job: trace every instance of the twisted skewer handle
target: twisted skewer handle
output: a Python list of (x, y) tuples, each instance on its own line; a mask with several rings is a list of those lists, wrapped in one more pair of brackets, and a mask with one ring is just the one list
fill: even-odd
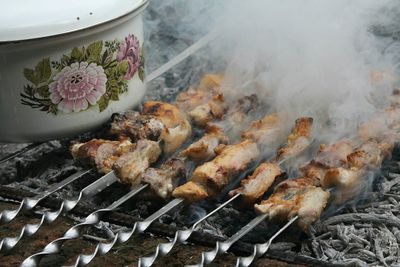
[(134, 189), (127, 194), (123, 196), (119, 199), (106, 208), (97, 210), (88, 215), (83, 222), (76, 225), (67, 230), (64, 235), (60, 238), (56, 239), (51, 242), (41, 251), (32, 255), (27, 258), (22, 262), (21, 266), (24, 267), (38, 266), (40, 259), (44, 256), (54, 254), (60, 252), (62, 246), (65, 241), (78, 238), (80, 235), (79, 229), (84, 226), (93, 225), (97, 224), (100, 220), (101, 216), (102, 215), (115, 209), (122, 204), (149, 186), (147, 185), (143, 185), (138, 188)]
[(246, 267), (251, 265), (254, 260), (260, 257), (265, 254), (268, 250), (274, 239), (278, 236), (287, 228), (292, 224), (298, 219), (297, 215), (290, 220), (271, 237), (268, 241), (268, 242), (261, 244), (255, 244), (253, 248), (253, 254), (247, 257), (240, 257), (238, 258), (236, 263), (236, 267)]
[(166, 255), (173, 249), (176, 244), (180, 244), (186, 241), (191, 235), (195, 230), (199, 224), (216, 213), (217, 212), (224, 207), (240, 196), (242, 194), (237, 194), (235, 195), (208, 214), (194, 223), (190, 229), (184, 230), (179, 230), (175, 232), (174, 239), (170, 242), (162, 243), (158, 244), (155, 252), (152, 256), (144, 257), (139, 258), (138, 267), (148, 267), (152, 265), (159, 256), (161, 257)]
[(24, 198), (21, 202), (18, 208), (14, 210), (3, 210), (0, 214), (0, 223), (7, 223), (13, 220), (18, 215), (20, 211), (25, 210), (30, 210), (34, 208), (40, 201), (46, 198), (50, 195), (61, 189), (67, 185), (80, 178), (85, 175), (91, 171), (91, 169), (89, 170), (79, 171), (53, 186), (49, 189), (38, 195), (34, 197)]
[(72, 200), (64, 200), (56, 211), (48, 211), (44, 212), (39, 223), (33, 224), (28, 224), (24, 225), (20, 232), (19, 236), (11, 237), (6, 237), (0, 241), (0, 251), (9, 250), (13, 248), (18, 244), (20, 240), (26, 237), (34, 235), (40, 228), (44, 224), (49, 224), (55, 221), (61, 214), (69, 211), (73, 209), (80, 202), (82, 198), (87, 197), (94, 195), (99, 192), (100, 192), (113, 183), (117, 181), (117, 177), (115, 176), (114, 172), (110, 172), (86, 187), (80, 191), (78, 197)]
[(108, 243), (98, 243), (93, 253), (89, 254), (83, 254), (79, 255), (75, 263), (75, 267), (79, 266), (83, 266), (88, 264), (98, 255), (102, 255), (106, 254), (117, 244), (123, 243), (127, 241), (135, 234), (143, 233), (153, 222), (157, 219), (182, 203), (184, 199), (174, 199), (166, 205), (143, 221), (137, 222), (134, 225), (131, 231), (122, 231), (117, 233), (112, 241)]
[(249, 232), (259, 224), (267, 218), (268, 214), (261, 214), (255, 218), (246, 225), (239, 231), (228, 239), (228, 240), (221, 242), (220, 241), (216, 242), (216, 245), (213, 251), (203, 252), (202, 255), (200, 263), (193, 265), (187, 265), (187, 267), (200, 267), (204, 266), (213, 262), (217, 256), (222, 254), (226, 252), (232, 245)]

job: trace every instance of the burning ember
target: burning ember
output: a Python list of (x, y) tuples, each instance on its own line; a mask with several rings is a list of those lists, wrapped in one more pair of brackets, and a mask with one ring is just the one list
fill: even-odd
[[(212, 55), (221, 51), (227, 43), (235, 44), (223, 56), (225, 65), (217, 72), (204, 74), (197, 83), (187, 80), (190, 84), (172, 96), (167, 93), (160, 99), (147, 99), (139, 110), (114, 114), (106, 128), (71, 141), (56, 142), (50, 153), (63, 154), (62, 167), (64, 171), (55, 188), (40, 184), (35, 186), (48, 190), (39, 194), (44, 199), (61, 188), (68, 188), (60, 196), (64, 199), (58, 211), (42, 212), (42, 220), (36, 225), (24, 228), (19, 237), (2, 239), (0, 250), (8, 250), (18, 245), (25, 236), (34, 235), (43, 223), (52, 223), (63, 212), (72, 211), (83, 200), (97, 208), (78, 224), (74, 225), (60, 237), (49, 242), (46, 247), (25, 259), (22, 266), (36, 266), (45, 255), (58, 254), (65, 241), (81, 237), (84, 227), (98, 225), (107, 214), (122, 207), (123, 213), (142, 217), (127, 229), (120, 229), (104, 240), (97, 240), (95, 250), (81, 254), (75, 260), (75, 266), (87, 265), (97, 256), (106, 254), (117, 245), (125, 242), (159, 222), (175, 226), (174, 238), (139, 257), (139, 266), (149, 266), (172, 251), (177, 244), (183, 244), (197, 233), (219, 237), (214, 249), (196, 256), (197, 266), (209, 264), (233, 247), (240, 240), (245, 240), (236, 262), (237, 266), (248, 266), (264, 254), (305, 264), (374, 265), (394, 266), (400, 263), (399, 179), (398, 151), (400, 116), (400, 94), (396, 86), (398, 74), (391, 49), (381, 50), (389, 44), (386, 38), (377, 38), (377, 24), (385, 22), (381, 17), (393, 2), (358, 1), (350, 2), (341, 0), (334, 3), (273, 1), (244, 4), (239, 1), (231, 4), (227, 9), (220, 25), (220, 36), (206, 52)], [(40, 204), (41, 198), (23, 201), (20, 209), (31, 209)], [(2, 222), (12, 221), (18, 212), (3, 211), (0, 216)], [(38, 180), (14, 182), (14, 186), (31, 188)], [(137, 200), (134, 209), (123, 207), (133, 196)], [(175, 72), (168, 72), (164, 83), (173, 83)], [(234, 30), (229, 26), (237, 20), (242, 23)], [(78, 189), (71, 184), (82, 181)], [(66, 147), (72, 156), (67, 156)]]

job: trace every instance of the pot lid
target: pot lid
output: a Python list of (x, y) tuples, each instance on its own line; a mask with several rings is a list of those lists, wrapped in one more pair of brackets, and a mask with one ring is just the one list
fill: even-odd
[(9, 1), (0, 1), (0, 10), (2, 10), (0, 17), (0, 42), (11, 42), (52, 36), (77, 31), (110, 21), (133, 12), (146, 5), (149, 0), (88, 0), (80, 1), (28, 0), (13, 0)]

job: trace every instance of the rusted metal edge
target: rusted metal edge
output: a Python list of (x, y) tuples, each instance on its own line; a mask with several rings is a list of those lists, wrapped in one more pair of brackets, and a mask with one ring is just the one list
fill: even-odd
[[(289, 263), (304, 264), (314, 266), (343, 266), (345, 265), (335, 264), (296, 254), (296, 253), (288, 251), (289, 252), (274, 250), (271, 248), (264, 257), (284, 261)], [(25, 197), (33, 197), (35, 194), (27, 190), (14, 188), (7, 186), (0, 186), (0, 197), (7, 200), (20, 201)], [(113, 212), (108, 215), (106, 215), (101, 219), (107, 222), (123, 226), (131, 227), (136, 221), (140, 221), (140, 218), (119, 212)], [(199, 232), (195, 231), (191, 236), (188, 241), (195, 244), (211, 247), (214, 247), (216, 241), (223, 241), (223, 238), (207, 233)], [(173, 237), (177, 229), (176, 227), (164, 224), (155, 221), (146, 231), (156, 235)], [(245, 256), (251, 254), (254, 245), (246, 242), (237, 242), (229, 250), (238, 256)], [(85, 217), (96, 209), (80, 203), (70, 213), (78, 216)], [(41, 202), (39, 206), (52, 209), (58, 208), (62, 200), (53, 197), (49, 197)]]

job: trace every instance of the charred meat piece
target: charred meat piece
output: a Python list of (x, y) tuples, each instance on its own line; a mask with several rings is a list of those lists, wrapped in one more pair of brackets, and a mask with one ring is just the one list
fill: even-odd
[[(289, 187), (287, 184), (284, 186), (278, 186), (275, 191), (268, 199), (264, 200), (259, 204), (254, 205), (257, 213), (267, 213), (269, 218), (280, 221), (286, 221), (297, 215), (299, 215), (298, 224), (301, 229), (306, 232), (309, 226), (310, 225), (319, 219), (322, 212), (327, 204), (330, 194), (319, 187), (308, 185), (304, 182), (309, 179), (292, 179)], [(298, 184), (295, 182), (299, 180)]]
[(98, 139), (93, 139), (85, 143), (81, 143), (75, 144), (71, 146), (71, 153), (75, 160), (82, 162), (82, 163), (96, 166), (98, 171), (101, 173), (107, 173), (111, 171), (112, 166), (117, 159), (123, 154), (135, 148), (136, 144), (132, 143), (128, 140), (118, 141), (113, 141)]
[(159, 196), (163, 198), (167, 198), (171, 194), (173, 190), (176, 186), (178, 181), (178, 178), (184, 176), (186, 171), (185, 167), (185, 163), (183, 159), (177, 158), (172, 158), (165, 162), (158, 168), (148, 168), (142, 175), (142, 181), (149, 184), (152, 190)]
[[(191, 183), (182, 185), (174, 190), (173, 196), (184, 198), (189, 201), (194, 201), (198, 199), (198, 197), (193, 197), (193, 191), (201, 191), (204, 198), (205, 196), (213, 196), (222, 190), (235, 175), (242, 171), (247, 169), (251, 163), (252, 163), (258, 158), (260, 153), (257, 146), (253, 141), (245, 140), (240, 143), (232, 145), (227, 145), (216, 158), (211, 161), (205, 163), (195, 169), (191, 178)], [(194, 190), (190, 187), (194, 184), (198, 184)], [(206, 190), (203, 190), (198, 190), (199, 188)]]
[(163, 151), (167, 153), (171, 153), (177, 150), (191, 135), (191, 126), (184, 116), (176, 106), (167, 103), (155, 101), (148, 101), (143, 104), (143, 114), (150, 115), (154, 116), (163, 123), (164, 127), (161, 134), (160, 138), (163, 142)]
[(152, 163), (156, 162), (161, 154), (161, 149), (158, 142), (147, 140), (139, 140), (134, 150), (124, 154), (117, 159), (113, 165), (113, 169), (120, 180), (125, 183), (132, 185), (136, 185), (141, 183), (141, 175)]
[(288, 137), (288, 141), (286, 146), (277, 150), (277, 161), (281, 161), (287, 158), (294, 157), (302, 152), (309, 146), (311, 137), (311, 131), (313, 119), (309, 117), (303, 117), (295, 120), (295, 125), (291, 133)]
[(255, 142), (265, 144), (270, 144), (276, 142), (279, 138), (282, 133), (281, 127), (280, 122), (281, 124), (280, 114), (274, 113), (265, 116), (265, 117), (250, 124), (249, 128), (241, 134), (242, 140), (249, 139)]
[(127, 111), (122, 113), (116, 113), (112, 115), (112, 120), (110, 130), (110, 134), (117, 136), (120, 138), (129, 138), (135, 142), (142, 139), (147, 139), (155, 141), (159, 140), (159, 138), (162, 132), (164, 127), (163, 123), (152, 115), (143, 115), (135, 111)]
[(223, 132), (222, 130), (217, 127), (212, 126), (207, 128), (207, 132), (198, 140), (193, 143), (187, 148), (183, 152), (182, 150), (182, 155), (187, 157), (193, 161), (198, 162), (209, 160), (216, 156), (216, 148), (222, 144), (227, 144), (229, 140), (227, 136)]
[(229, 194), (232, 196), (237, 194), (241, 194), (243, 201), (247, 204), (254, 204), (271, 186), (277, 177), (281, 175), (282, 173), (280, 168), (277, 164), (273, 163), (261, 163), (255, 170), (252, 175), (249, 176), (245, 179), (241, 181), (241, 185), (238, 189), (232, 190)]

